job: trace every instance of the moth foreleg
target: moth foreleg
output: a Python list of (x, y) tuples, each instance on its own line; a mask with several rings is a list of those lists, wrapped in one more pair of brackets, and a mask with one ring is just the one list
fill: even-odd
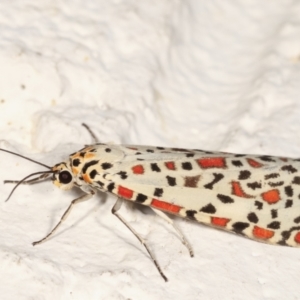
[(127, 222), (118, 212), (118, 211), (122, 205), (123, 201), (123, 199), (122, 198), (118, 198), (115, 204), (112, 209), (112, 213), (130, 230), (141, 243), (146, 249), (151, 259), (156, 267), (158, 271), (165, 281), (168, 281), (167, 277), (165, 276), (157, 262), (148, 246), (145, 241)]
[(192, 247), (187, 240), (184, 235), (174, 222), (168, 215), (163, 212), (152, 207), (151, 208), (155, 213), (166, 221), (170, 224), (171, 224), (173, 228), (174, 228), (182, 242), (187, 248), (191, 257), (195, 256), (194, 255), (194, 253)]
[(83, 195), (78, 198), (74, 199), (69, 206), (62, 216), (60, 220), (57, 224), (51, 231), (49, 234), (48, 234), (42, 239), (38, 241), (32, 243), (33, 247), (34, 246), (43, 242), (44, 242), (51, 237), (61, 224), (64, 220), (65, 221), (70, 212), (74, 205), (81, 202), (86, 201), (93, 197), (93, 195), (96, 193), (93, 191), (91, 191), (87, 194)]

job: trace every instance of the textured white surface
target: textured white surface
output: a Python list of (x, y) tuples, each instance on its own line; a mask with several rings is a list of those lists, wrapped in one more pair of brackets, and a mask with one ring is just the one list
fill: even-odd
[[(87, 122), (103, 142), (156, 145), (290, 156), (299, 157), (300, 79), (300, 4), (296, 1), (260, 1), (256, 0), (222, 1), (173, 1), (165, 0), (143, 1), (91, 1), (16, 0), (0, 2), (0, 147), (19, 152), (51, 165), (59, 162), (92, 140), (80, 123)], [(170, 282), (163, 282), (145, 252), (132, 235), (110, 212), (115, 199), (100, 193), (90, 201), (78, 205), (56, 235), (46, 243), (36, 247), (31, 247), (31, 242), (40, 239), (54, 226), (71, 200), (81, 193), (77, 191), (67, 192), (57, 190), (50, 182), (38, 185), (20, 187), (9, 202), (3, 203), (12, 186), (1, 184), (0, 195), (0, 291), (1, 299), (249, 299), (297, 299), (299, 295), (300, 250), (262, 244), (180, 219), (175, 220), (193, 246), (196, 257), (192, 259), (168, 225), (145, 208), (127, 205), (121, 209), (131, 225), (147, 239)], [(0, 179), (19, 179), (42, 168), (19, 158), (0, 152)]]

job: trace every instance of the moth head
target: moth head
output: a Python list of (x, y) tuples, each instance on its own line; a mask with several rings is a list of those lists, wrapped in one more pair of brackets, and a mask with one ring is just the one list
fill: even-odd
[(70, 167), (67, 163), (63, 162), (61, 163), (56, 165), (52, 168), (53, 172), (52, 180), (54, 185), (58, 187), (63, 190), (67, 190), (71, 189), (74, 185), (74, 178)]

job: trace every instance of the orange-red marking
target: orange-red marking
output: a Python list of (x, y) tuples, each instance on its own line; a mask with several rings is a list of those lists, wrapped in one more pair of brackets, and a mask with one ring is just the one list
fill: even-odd
[(225, 227), (230, 220), (231, 219), (223, 218), (215, 217), (211, 217), (211, 224), (216, 226)]
[(72, 167), (72, 173), (75, 175), (79, 174), (78, 173), (78, 168), (74, 167)]
[(287, 162), (288, 159), (283, 157), (282, 157), (279, 159), (285, 162)]
[(172, 161), (168, 161), (170, 162), (165, 162), (165, 166), (170, 170), (176, 170), (175, 163)]
[(118, 195), (122, 197), (127, 199), (131, 199), (133, 195), (133, 190), (131, 190), (122, 186), (118, 186)]
[(297, 232), (297, 233), (294, 238), (295, 242), (299, 243), (300, 245), (300, 232)]
[(252, 232), (254, 236), (255, 237), (259, 239), (269, 239), (273, 237), (274, 235), (274, 231), (263, 228), (256, 226), (255, 225)]
[(250, 166), (254, 168), (259, 168), (263, 166), (263, 164), (253, 159), (249, 158), (247, 158), (247, 160)]
[(179, 212), (181, 208), (180, 206), (169, 203), (155, 199), (152, 199), (151, 206), (167, 211), (173, 213), (177, 213)]
[(143, 174), (144, 172), (144, 167), (141, 165), (135, 165), (137, 166), (133, 166), (132, 169), (133, 173), (136, 174)]
[(197, 159), (196, 161), (199, 165), (200, 167), (205, 169), (210, 168), (226, 168), (225, 158), (223, 157), (210, 157), (212, 158), (207, 158)]
[(92, 181), (88, 175), (89, 174), (83, 174), (82, 176), (85, 182), (90, 183), (92, 183)]
[(137, 148), (133, 147), (126, 147), (129, 149), (134, 150), (139, 150)]
[(95, 157), (95, 155), (96, 154), (87, 152), (86, 154), (85, 152), (84, 158), (87, 159), (85, 158), (90, 159)]
[(274, 190), (270, 190), (261, 194), (262, 199), (270, 204), (272, 204), (277, 203), (280, 199), (280, 195), (278, 190), (276, 189), (272, 189)]
[(232, 194), (238, 196), (238, 197), (249, 198), (253, 198), (253, 196), (246, 194), (243, 190), (239, 182), (235, 181), (233, 181), (231, 182), (232, 186)]

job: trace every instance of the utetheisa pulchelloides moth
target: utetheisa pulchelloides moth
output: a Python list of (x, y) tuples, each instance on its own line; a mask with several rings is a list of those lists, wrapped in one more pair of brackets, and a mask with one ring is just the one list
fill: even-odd
[[(140, 146), (117, 145), (97, 143), (85, 147), (77, 152), (70, 155), (66, 161), (51, 167), (4, 149), (0, 150), (20, 156), (48, 168), (50, 170), (31, 174), (20, 181), (8, 180), (4, 183), (18, 183), (9, 195), (8, 200), (18, 185), (34, 183), (46, 179), (51, 175), (53, 183), (64, 191), (76, 187), (80, 188), (86, 194), (73, 200), (58, 223), (48, 235), (32, 245), (40, 244), (51, 236), (65, 219), (73, 206), (80, 202), (88, 200), (99, 190), (115, 195), (118, 199), (112, 209), (112, 213), (120, 219), (139, 240), (143, 244), (162, 277), (167, 280), (146, 243), (118, 212), (122, 204), (123, 199), (151, 207), (156, 213), (173, 225), (182, 241), (187, 247), (192, 257), (192, 249), (180, 231), (165, 213), (171, 214), (242, 235), (249, 238), (266, 243), (290, 246), (300, 246), (300, 212), (299, 208), (300, 194), (300, 159), (295, 159), (262, 155), (251, 155), (172, 148)], [(83, 124), (89, 131), (95, 140), (95, 136), (87, 126)], [(30, 180), (28, 178), (39, 175)]]

